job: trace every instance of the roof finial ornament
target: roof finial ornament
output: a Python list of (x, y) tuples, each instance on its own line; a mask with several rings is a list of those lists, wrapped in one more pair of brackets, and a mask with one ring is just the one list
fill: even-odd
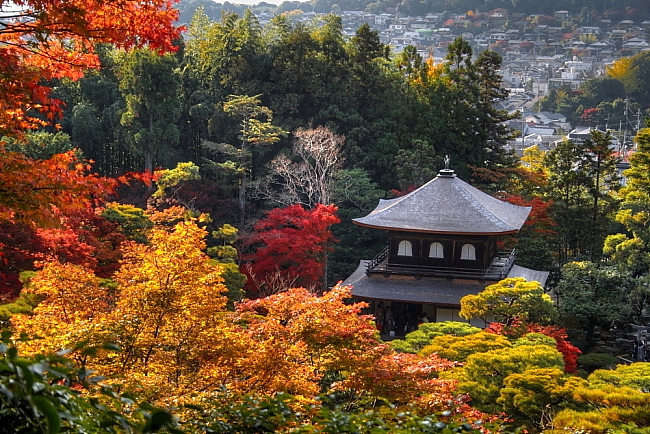
[(455, 177), (456, 176), (453, 170), (449, 168), (450, 164), (450, 159), (449, 155), (445, 155), (444, 159), (445, 167), (444, 169), (439, 170), (438, 175), (438, 177), (451, 178)]

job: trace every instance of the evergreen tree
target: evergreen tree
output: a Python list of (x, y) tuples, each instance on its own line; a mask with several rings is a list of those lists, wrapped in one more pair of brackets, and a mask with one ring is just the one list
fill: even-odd
[(123, 127), (123, 138), (129, 145), (132, 152), (143, 160), (143, 170), (153, 174), (154, 164), (168, 166), (177, 158), (176, 146), (179, 141), (179, 133), (177, 123), (180, 112), (180, 82), (176, 57), (172, 55), (162, 55), (150, 49), (145, 48), (117, 54), (117, 73), (122, 94), (127, 104), (121, 114), (121, 123)]
[(605, 253), (611, 256), (614, 261), (635, 276), (647, 274), (650, 269), (650, 232), (646, 223), (650, 214), (650, 129), (646, 128), (639, 131), (635, 139), (637, 143), (637, 150), (630, 158), (630, 168), (623, 173), (627, 181), (625, 186), (621, 191), (622, 202), (616, 216), (616, 221), (622, 224), (628, 233), (612, 235), (608, 237), (605, 243)]

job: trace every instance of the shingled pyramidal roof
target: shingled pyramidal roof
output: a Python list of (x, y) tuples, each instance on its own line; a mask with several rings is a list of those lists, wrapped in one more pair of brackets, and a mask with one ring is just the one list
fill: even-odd
[(456, 176), (453, 170), (444, 169), (439, 171), (438, 176), (421, 187), (404, 196), (388, 200), (381, 200), (375, 209), (365, 217), (353, 219), (354, 223), (363, 226), (382, 229), (432, 233), (497, 235), (517, 232), (525, 222), (532, 208), (513, 205), (495, 198), (471, 186)]

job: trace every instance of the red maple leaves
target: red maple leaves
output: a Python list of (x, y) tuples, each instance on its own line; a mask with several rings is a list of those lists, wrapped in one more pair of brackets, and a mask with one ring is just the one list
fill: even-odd
[(61, 110), (60, 102), (50, 97), (50, 88), (46, 85), (51, 79), (69, 78), (75, 80), (81, 77), (85, 69), (99, 67), (99, 61), (94, 51), (95, 43), (110, 43), (123, 48), (146, 45), (162, 51), (173, 50), (173, 42), (180, 36), (180, 29), (173, 26), (178, 14), (170, 0), (118, 0), (114, 1), (90, 0), (16, 0), (13, 9), (3, 2), (0, 10), (3, 14), (0, 38), (0, 135), (14, 135), (25, 129), (38, 127), (54, 120)]
[(317, 204), (315, 208), (308, 210), (297, 204), (283, 208), (279, 208), (268, 212), (265, 218), (258, 221), (254, 228), (255, 232), (245, 241), (245, 245), (251, 252), (241, 257), (249, 265), (244, 268), (249, 277), (248, 289), (260, 293), (275, 292), (266, 288), (271, 284), (270, 280), (275, 274), (279, 274), (284, 282), (291, 282), (296, 286), (310, 288), (319, 286), (325, 270), (325, 254), (331, 250), (330, 244), (335, 240), (329, 228), (341, 220), (336, 216), (337, 206)]

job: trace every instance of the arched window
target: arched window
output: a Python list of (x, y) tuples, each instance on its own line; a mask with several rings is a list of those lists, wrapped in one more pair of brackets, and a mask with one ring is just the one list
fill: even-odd
[(398, 253), (396, 253), (400, 256), (412, 256), (412, 246), (411, 242), (406, 240), (402, 240), (399, 244), (398, 249)]
[(461, 254), (461, 258), (459, 259), (468, 260), (476, 260), (475, 247), (471, 244), (464, 244), (462, 247)]
[(435, 243), (431, 243), (430, 247), (429, 256), (431, 258), (444, 258), (444, 256), (443, 245), (439, 242), (433, 242)]

